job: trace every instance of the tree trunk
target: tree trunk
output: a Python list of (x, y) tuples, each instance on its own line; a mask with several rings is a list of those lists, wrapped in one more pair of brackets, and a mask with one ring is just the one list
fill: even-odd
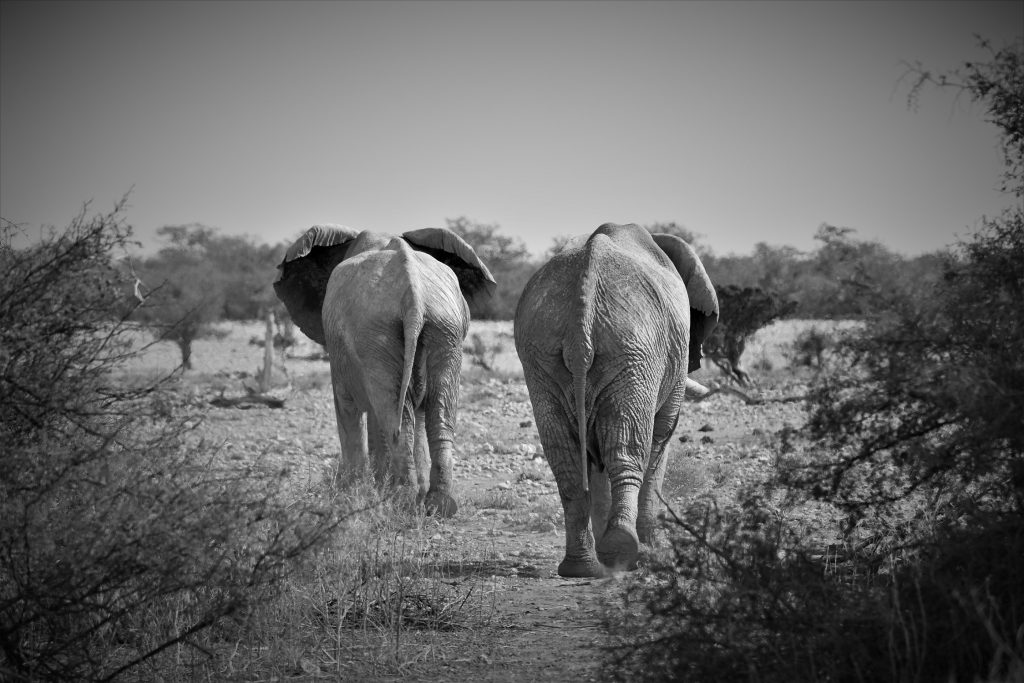
[(186, 370), (192, 370), (191, 356), (192, 354), (191, 343), (191, 339), (182, 338), (177, 341), (182, 357), (182, 367)]

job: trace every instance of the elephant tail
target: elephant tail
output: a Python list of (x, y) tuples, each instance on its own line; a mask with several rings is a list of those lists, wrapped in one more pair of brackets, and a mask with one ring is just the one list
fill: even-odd
[(403, 316), (403, 336), (404, 342), (402, 375), (399, 389), (397, 407), (397, 431), (401, 430), (403, 412), (413, 372), (417, 346), (420, 335), (424, 325), (424, 300), (421, 283), (412, 252), (407, 248), (402, 250), (404, 256), (408, 259), (407, 263), (410, 286), (404, 294), (402, 302)]
[(585, 268), (580, 295), (581, 304), (579, 317), (574, 326), (576, 338), (571, 340), (565, 351), (564, 359), (572, 377), (580, 454), (580, 477), (583, 491), (589, 491), (587, 435), (588, 423), (586, 412), (586, 400), (587, 376), (594, 359), (594, 342), (593, 338), (594, 316), (594, 303), (596, 295), (598, 272), (589, 265)]
[(585, 365), (572, 369), (574, 394), (577, 418), (578, 437), (580, 445), (580, 469), (581, 482), (583, 491), (589, 491), (587, 443), (586, 389), (586, 378), (592, 356), (584, 361)]

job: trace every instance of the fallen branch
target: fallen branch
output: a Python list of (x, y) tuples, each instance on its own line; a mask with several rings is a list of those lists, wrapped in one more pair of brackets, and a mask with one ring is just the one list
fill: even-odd
[(265, 405), (271, 408), (283, 408), (285, 403), (285, 399), (278, 397), (265, 394), (249, 394), (247, 395), (230, 398), (222, 396), (218, 396), (210, 401), (211, 405), (224, 408), (231, 407), (247, 409), (255, 405)]
[(737, 389), (727, 386), (718, 386), (710, 388), (705, 394), (699, 396), (688, 394), (688, 400), (692, 402), (701, 402), (719, 393), (724, 393), (736, 395), (749, 405), (755, 405), (763, 403), (763, 399), (757, 397), (753, 397)]
[(779, 403), (800, 402), (805, 400), (806, 396), (802, 395), (774, 398), (766, 398), (758, 396), (752, 396), (744, 392), (730, 386), (714, 386), (705, 393), (698, 395), (694, 393), (686, 393), (687, 401), (697, 403), (706, 400), (716, 394), (721, 393), (731, 394), (736, 396), (743, 400), (747, 405), (759, 405), (767, 403)]

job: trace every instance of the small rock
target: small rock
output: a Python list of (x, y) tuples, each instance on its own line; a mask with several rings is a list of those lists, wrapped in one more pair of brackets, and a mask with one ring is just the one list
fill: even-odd
[(678, 441), (682, 443), (686, 443), (692, 440), (692, 439), (693, 438), (686, 434), (685, 434), (678, 436)]
[(710, 444), (714, 443), (714, 439), (711, 437), (706, 435), (701, 438), (700, 443), (703, 444)]
[(509, 490), (513, 487), (512, 486), (510, 482), (506, 480), (502, 482), (497, 485), (497, 488), (503, 490)]
[(524, 420), (519, 422), (519, 427), (522, 428), (527, 428), (529, 427), (533, 424), (531, 420)]
[(703, 432), (709, 432), (714, 431), (714, 428), (708, 423), (706, 423), (698, 429), (698, 431)]

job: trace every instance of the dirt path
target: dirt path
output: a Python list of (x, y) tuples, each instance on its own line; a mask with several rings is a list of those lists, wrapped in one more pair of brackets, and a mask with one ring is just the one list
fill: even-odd
[[(486, 590), (489, 600), (483, 622), (469, 630), (435, 634), (439, 645), (433, 653), (406, 666), (382, 665), (358, 678), (367, 681), (493, 681), (498, 683), (601, 679), (600, 664), (609, 643), (602, 624), (605, 605), (616, 604), (623, 587), (620, 579), (566, 580), (555, 574), (564, 549), (564, 524), (554, 478), (543, 456), (524, 382), (514, 373), (492, 373), (464, 367), (456, 449), (455, 475), (460, 511), (452, 520), (432, 521), (431, 542), (446, 546), (445, 557), (468, 558), (463, 564), (445, 566), (445, 582)], [(683, 501), (697, 491), (728, 490), (772, 464), (763, 439), (786, 423), (801, 420), (800, 405), (747, 406), (734, 397), (718, 396), (686, 407), (670, 447), (665, 493), (668, 500)], [(282, 410), (257, 407), (248, 410), (211, 408), (205, 417), (211, 434), (225, 441), (225, 455), (247, 463), (255, 453), (265, 453), (300, 477), (319, 477), (339, 453), (327, 364), (323, 361), (288, 361), (293, 389)], [(197, 380), (193, 390), (204, 396), (240, 391), (242, 371), (222, 368)], [(235, 338), (234, 345), (220, 343), (235, 356), (255, 355)]]

